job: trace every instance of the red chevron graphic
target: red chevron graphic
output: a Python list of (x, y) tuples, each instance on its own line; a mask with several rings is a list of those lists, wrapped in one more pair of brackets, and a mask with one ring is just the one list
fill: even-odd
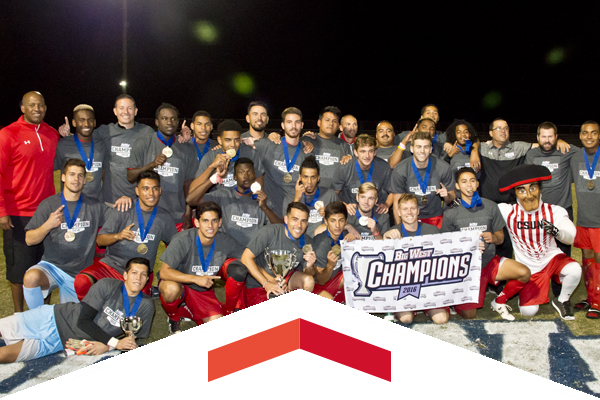
[(341, 364), (391, 382), (391, 352), (376, 346), (302, 319), (297, 319), (229, 344), (212, 350), (208, 352), (208, 382), (297, 350), (303, 350)]

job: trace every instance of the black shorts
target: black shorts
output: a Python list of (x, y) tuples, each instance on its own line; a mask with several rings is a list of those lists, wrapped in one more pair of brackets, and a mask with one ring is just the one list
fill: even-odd
[(31, 217), (10, 216), (11, 221), (14, 227), (10, 230), (3, 230), (3, 248), (6, 261), (6, 278), (9, 282), (17, 284), (22, 284), (24, 275), (27, 270), (41, 260), (44, 250), (43, 243), (33, 246), (28, 246), (25, 241), (25, 227), (31, 219)]

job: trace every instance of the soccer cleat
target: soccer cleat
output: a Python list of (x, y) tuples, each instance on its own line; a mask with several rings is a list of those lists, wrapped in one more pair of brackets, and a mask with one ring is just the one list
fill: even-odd
[(175, 321), (169, 318), (168, 317), (169, 335), (171, 335), (176, 334), (180, 332), (180, 321)]
[(506, 304), (499, 304), (495, 302), (495, 300), (494, 299), (491, 303), (491, 309), (499, 313), (502, 318), (506, 320), (513, 321), (515, 320), (515, 317), (508, 311), (512, 311), (512, 308)]
[(587, 318), (592, 319), (600, 319), (600, 310), (594, 309), (595, 308), (590, 308), (587, 313), (586, 316)]
[(574, 308), (577, 310), (584, 310), (589, 308), (590, 307), (590, 303), (586, 300), (583, 300), (575, 305)]
[(566, 301), (561, 303), (558, 299), (559, 298), (556, 298), (551, 301), (552, 306), (556, 309), (563, 320), (573, 320), (575, 319), (571, 309), (571, 305), (569, 300)]

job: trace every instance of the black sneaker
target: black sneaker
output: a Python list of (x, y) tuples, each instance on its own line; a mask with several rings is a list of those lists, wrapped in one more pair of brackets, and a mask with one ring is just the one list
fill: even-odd
[(180, 328), (180, 321), (175, 321), (169, 318), (168, 319), (169, 331), (169, 335), (171, 335), (179, 333), (181, 331)]
[(572, 311), (570, 301), (560, 302), (559, 302), (557, 298), (556, 298), (551, 301), (552, 306), (556, 309), (563, 320), (573, 320), (575, 319)]

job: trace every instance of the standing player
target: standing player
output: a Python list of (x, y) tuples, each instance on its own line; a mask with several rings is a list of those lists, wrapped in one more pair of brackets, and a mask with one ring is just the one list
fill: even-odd
[[(440, 233), (440, 230), (436, 226), (420, 222), (417, 218), (419, 214), (418, 201), (416, 196), (412, 194), (404, 194), (399, 197), (398, 203), (396, 208), (402, 222), (386, 231), (383, 237), (385, 239), (400, 239), (404, 237), (410, 237)], [(445, 307), (426, 310), (425, 312), (432, 320), (435, 324), (446, 324), (449, 318), (449, 309)], [(404, 312), (396, 312), (395, 317), (403, 324), (411, 324), (414, 318), (414, 311), (406, 311)]]
[(86, 166), (85, 187), (84, 185), (83, 193), (92, 198), (103, 201), (102, 184), (104, 177), (107, 164), (107, 156), (105, 143), (99, 140), (93, 133), (96, 123), (94, 110), (91, 106), (84, 104), (80, 104), (74, 108), (72, 122), (76, 131), (75, 135), (69, 136), (61, 139), (57, 145), (54, 166), (55, 171), (61, 169), (69, 159), (74, 158), (83, 160)]
[(244, 139), (250, 137), (254, 138), (256, 140), (263, 138), (265, 136), (265, 132), (264, 132), (269, 121), (268, 113), (266, 104), (260, 101), (254, 101), (249, 104), (246, 117), (246, 121), (249, 125), (249, 130), (241, 134), (241, 139)]
[(68, 303), (44, 306), (8, 317), (0, 320), (0, 331), (7, 346), (0, 347), (0, 363), (20, 362), (34, 359), (62, 351), (69, 339), (87, 340), (86, 355), (99, 355), (111, 350), (130, 350), (138, 347), (134, 337), (127, 336), (119, 340), (115, 338), (123, 333), (119, 316), (135, 316), (142, 319), (142, 329), (136, 334), (138, 338), (145, 338), (149, 336), (154, 314), (154, 302), (148, 297), (143, 295), (141, 291), (148, 279), (149, 265), (145, 258), (135, 258), (128, 261), (122, 280), (105, 279), (94, 287), (81, 303)]
[(352, 151), (354, 143), (356, 139), (358, 127), (357, 119), (353, 116), (349, 114), (342, 117), (340, 121), (340, 127), (341, 131), (339, 137), (341, 139), (349, 145), (351, 151)]
[(393, 195), (390, 195), (389, 188), (390, 184), (391, 170), (388, 163), (376, 157), (377, 149), (377, 142), (375, 138), (366, 134), (362, 134), (357, 137), (354, 142), (354, 156), (351, 161), (337, 169), (332, 184), (332, 189), (336, 191), (340, 198), (348, 207), (349, 214), (354, 215), (356, 208), (356, 196), (358, 192), (359, 186), (367, 182), (373, 183), (378, 189), (378, 198), (381, 199), (381, 203), (377, 205), (377, 213), (382, 214), (387, 213), (388, 209), (392, 206)]
[(190, 127), (193, 134), (192, 143), (196, 151), (196, 152), (199, 163), (204, 155), (208, 154), (208, 151), (218, 145), (218, 142), (210, 138), (213, 127), (210, 114), (205, 111), (197, 111), (193, 116)]
[[(464, 120), (457, 119), (449, 126), (446, 132), (447, 138), (447, 144), (450, 146), (446, 153), (447, 153), (443, 160), (450, 164), (450, 168), (453, 173), (464, 167), (471, 167), (471, 157), (473, 148), (479, 146), (479, 143), (476, 130), (470, 123)], [(476, 171), (478, 178), (479, 176), (479, 171)]]
[(127, 170), (132, 147), (135, 141), (139, 138), (145, 135), (154, 136), (154, 130), (148, 126), (134, 121), (138, 111), (134, 99), (130, 95), (122, 94), (117, 97), (113, 110), (118, 122), (100, 126), (97, 130), (96, 136), (107, 145), (108, 162), (109, 164), (108, 172), (105, 177), (103, 188), (104, 201), (111, 203), (116, 203), (116, 201), (124, 196), (130, 199), (135, 199), (135, 185), (131, 184), (127, 179)]
[(337, 194), (332, 190), (319, 185), (320, 179), (320, 167), (313, 155), (310, 155), (301, 163), (299, 177), (297, 181), (294, 194), (288, 194), (283, 201), (283, 212), (287, 211), (287, 205), (293, 202), (299, 202), (304, 204), (308, 207), (310, 212), (306, 234), (311, 237), (315, 237), (315, 231), (323, 222), (323, 217), (325, 213), (325, 206), (338, 199)]
[(587, 294), (587, 299), (576, 305), (576, 309), (587, 309), (587, 318), (596, 319), (600, 318), (600, 208), (598, 207), (600, 196), (600, 165), (598, 161), (600, 154), (599, 148), (600, 140), (600, 125), (594, 121), (586, 121), (582, 126), (580, 132), (580, 139), (584, 149), (573, 156), (570, 165), (579, 207), (577, 211), (577, 233), (574, 245), (582, 250), (583, 271)]
[[(398, 205), (398, 200), (401, 194), (411, 193), (418, 197), (421, 217), (420, 221), (434, 225), (440, 228), (442, 224), (443, 209), (439, 195), (447, 205), (455, 199), (454, 178), (447, 163), (435, 157), (431, 157), (432, 142), (429, 134), (417, 131), (410, 146), (414, 156), (401, 162), (394, 169), (392, 175), (391, 191), (396, 195), (394, 205)], [(400, 222), (399, 215), (396, 211), (395, 215), (396, 223)]]
[(137, 182), (140, 173), (152, 169), (162, 176), (162, 190), (158, 207), (170, 213), (176, 223), (178, 231), (192, 227), (191, 208), (187, 206), (185, 201), (189, 188), (199, 164), (193, 146), (188, 143), (179, 143), (175, 137), (179, 122), (179, 111), (169, 103), (162, 103), (156, 112), (156, 124), (158, 131), (152, 136), (143, 136), (134, 143), (127, 173), (127, 179), (131, 182)]
[[(545, 166), (521, 165), (504, 174), (499, 181), (499, 191), (504, 192), (513, 191), (517, 200), (517, 204), (500, 203), (499, 207), (508, 229), (515, 253), (515, 259), (528, 267), (532, 273), (528, 283), (513, 280), (509, 282), (522, 287), (522, 289), (516, 287), (514, 292), (519, 291), (519, 306), (521, 314), (526, 317), (531, 317), (537, 313), (540, 305), (548, 302), (548, 294), (551, 278), (562, 284), (560, 295), (552, 300), (551, 304), (558, 312), (562, 319), (574, 320), (570, 304), (570, 297), (577, 286), (581, 277), (581, 267), (576, 261), (566, 255), (557, 247), (555, 238), (567, 244), (572, 244), (577, 230), (565, 211), (561, 206), (546, 204), (541, 201), (541, 182), (552, 179), (551, 173)], [(505, 294), (508, 298), (506, 287), (495, 303)]]
[(43, 305), (45, 299), (55, 288), (59, 288), (60, 302), (78, 301), (74, 286), (74, 278), (80, 271), (93, 262), (96, 234), (105, 221), (108, 208), (105, 204), (86, 196), (82, 191), (85, 181), (85, 163), (79, 159), (71, 159), (65, 164), (61, 178), (64, 185), (63, 193), (44, 199), (26, 227), (26, 241), (29, 246), (44, 242), (44, 253), (40, 262), (28, 269), (24, 277), (24, 296), (30, 310)]
[(168, 245), (177, 231), (176, 225), (171, 214), (157, 207), (161, 196), (160, 177), (154, 170), (140, 172), (136, 189), (137, 200), (135, 206), (124, 212), (111, 210), (96, 239), (98, 245), (106, 248), (105, 256), (80, 272), (75, 278), (74, 284), (78, 299), (82, 300), (88, 292), (91, 286), (100, 280), (105, 278), (122, 279), (125, 266), (128, 259), (142, 256), (149, 260), (151, 266), (148, 284), (143, 289), (144, 293), (150, 295), (153, 278), (153, 271), (158, 248), (161, 241)]
[(56, 147), (59, 137), (58, 132), (43, 121), (47, 110), (44, 98), (39, 92), (28, 92), (23, 96), (21, 106), (22, 116), (15, 122), (0, 130), (0, 226), (3, 230), (3, 248), (6, 259), (6, 278), (10, 283), (11, 293), (15, 312), (23, 312), (23, 276), (28, 268), (40, 261), (44, 250), (43, 245), (28, 247), (25, 240), (25, 228), (42, 200), (55, 194), (53, 174), (53, 165)]
[(350, 232), (347, 236), (348, 239), (366, 240), (383, 239), (382, 234), (390, 228), (389, 213), (378, 213), (375, 209), (378, 200), (377, 187), (370, 182), (366, 182), (359, 187), (356, 197), (357, 203), (356, 214), (348, 216), (348, 225), (354, 227), (361, 237), (354, 237), (355, 233)]
[[(455, 310), (464, 318), (471, 319), (476, 317), (476, 310), (483, 307), (487, 285), (496, 285), (500, 281), (509, 281), (500, 296), (491, 302), (491, 307), (501, 315), (503, 319), (514, 320), (513, 316), (508, 312), (512, 309), (505, 303), (530, 279), (530, 271), (526, 266), (512, 259), (502, 258), (495, 255), (495, 246), (504, 241), (504, 220), (497, 205), (490, 200), (479, 197), (477, 190), (479, 186), (475, 171), (469, 167), (464, 167), (455, 172), (456, 189), (460, 192), (460, 206), (445, 210), (441, 232), (466, 231), (479, 231), (485, 247), (482, 257), (482, 264), (480, 288), (478, 302), (458, 305), (454, 306)], [(510, 282), (515, 279), (520, 283), (514, 284)]]
[(198, 218), (194, 220), (196, 228), (183, 231), (174, 236), (171, 243), (161, 256), (162, 266), (160, 272), (161, 279), (159, 286), (161, 303), (169, 318), (169, 334), (179, 333), (180, 318), (190, 318), (198, 325), (219, 318), (224, 314), (221, 304), (217, 299), (212, 288), (215, 280), (224, 274), (228, 263), (228, 259), (241, 257), (244, 250), (242, 246), (230, 236), (218, 231), (222, 223), (222, 213), (220, 208), (215, 202), (205, 202), (199, 206), (197, 212)]
[[(428, 104), (422, 107), (420, 117), (413, 131), (404, 131), (397, 135), (395, 140), (395, 144), (398, 145), (403, 141), (406, 146), (407, 144), (404, 139), (417, 131), (426, 131), (430, 133), (433, 144), (433, 149), (432, 151), (433, 155), (439, 158), (443, 158), (444, 154), (444, 145), (446, 141), (446, 134), (436, 130), (436, 125), (438, 124), (440, 117), (438, 108), (433, 104)], [(426, 127), (424, 126), (420, 128), (418, 126), (423, 119), (431, 120), (431, 124), (428, 123)], [(403, 158), (407, 158), (411, 154), (406, 154)], [(410, 142), (410, 137), (407, 141)]]
[(192, 191), (187, 198), (188, 204), (193, 207), (198, 205), (205, 201), (211, 201), (217, 203), (221, 208), (223, 215), (223, 232), (227, 233), (245, 247), (259, 228), (269, 223), (283, 223), (282, 219), (277, 216), (272, 209), (273, 205), (262, 190), (252, 190), (255, 183), (254, 163), (248, 158), (243, 157), (234, 162), (234, 179), (236, 183), (236, 188), (228, 188), (223, 186), (213, 192), (206, 193), (212, 186), (226, 177), (228, 171), (224, 164), (217, 165), (217, 172), (208, 180)]
[(395, 134), (394, 129), (392, 125), (389, 121), (384, 121), (379, 122), (376, 128), (377, 150), (376, 156), (382, 159), (387, 162), (397, 147), (394, 144)]

